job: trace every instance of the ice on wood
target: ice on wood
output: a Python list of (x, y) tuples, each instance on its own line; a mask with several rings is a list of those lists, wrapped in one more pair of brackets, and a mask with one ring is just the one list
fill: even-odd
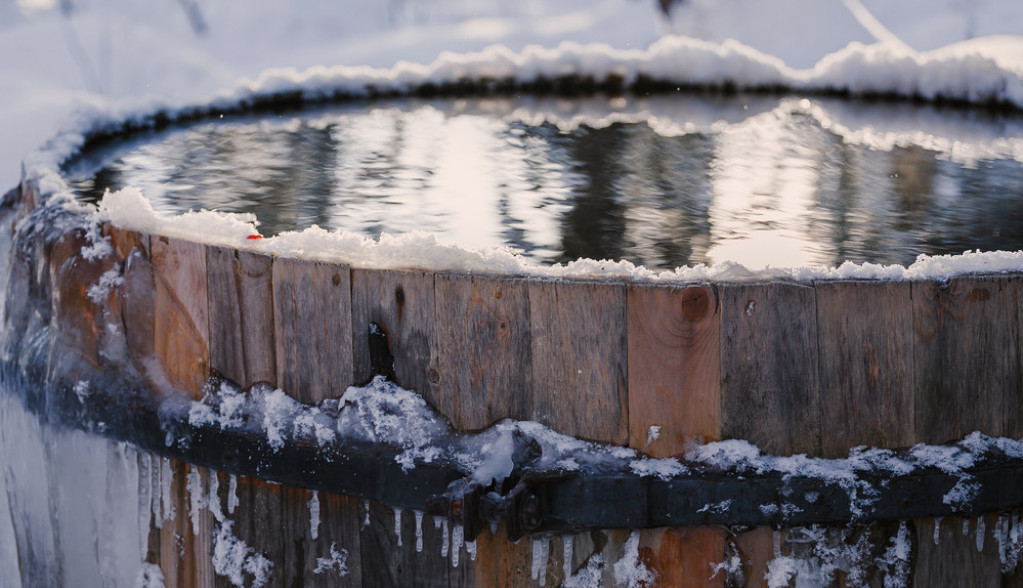
[[(234, 521), (226, 521), (218, 527), (214, 537), (212, 562), (215, 574), (226, 577), (233, 585), (240, 588), (247, 585), (256, 588), (264, 586), (269, 579), (271, 570), (274, 564), (263, 555), (254, 551), (247, 543), (237, 538), (233, 533)], [(246, 583), (247, 578), (251, 578), (251, 583)]]
[[(320, 503), (318, 491), (313, 490), (310, 499), (308, 502), (308, 507), (310, 515), (310, 538), (315, 541), (318, 537), (321, 519), (320, 518)], [(400, 544), (400, 534), (399, 536), (399, 546)]]

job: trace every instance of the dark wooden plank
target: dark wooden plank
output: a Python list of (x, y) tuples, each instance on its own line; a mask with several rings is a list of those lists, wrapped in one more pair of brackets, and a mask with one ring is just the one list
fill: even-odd
[[(1005, 418), (1003, 435), (1015, 439), (1023, 438), (1023, 278), (1018, 275), (1007, 279), (1008, 283), (1006, 296), (1010, 296), (1013, 289), (1015, 291), (1016, 309), (1016, 326), (1017, 332), (1016, 345), (1017, 373), (1021, 374), (1020, 380), (1015, 388), (1010, 385), (1005, 388)], [(1023, 585), (1023, 573), (1018, 581)]]
[(273, 289), (277, 384), (290, 396), (305, 404), (316, 404), (328, 397), (339, 397), (347, 387), (354, 383), (352, 372), (352, 344), (350, 272), (347, 266), (283, 258), (277, 258), (273, 264)]
[(529, 309), (532, 339), (531, 344), (533, 418), (562, 433), (595, 441), (625, 445), (629, 438), (628, 423), (626, 309), (626, 287), (621, 284), (531, 281), (529, 285)]
[(944, 586), (959, 586), (996, 587), (1002, 585), (1001, 563), (998, 551), (998, 545), (993, 533), (998, 515), (984, 516), (984, 523), (982, 549), (978, 551), (977, 524), (978, 518), (968, 519), (969, 532), (966, 536), (962, 532), (964, 519), (957, 517), (945, 517), (937, 526), (937, 544), (935, 544), (935, 519), (914, 519), (916, 530), (914, 549), (915, 555), (913, 579), (913, 586), (919, 587)]
[(720, 287), (721, 317), (722, 438), (746, 439), (768, 453), (785, 455), (793, 453), (819, 454), (821, 444), (821, 400), (818, 373), (817, 331), (814, 289), (805, 285), (775, 282), (760, 284), (728, 284)]
[(246, 541), (253, 550), (267, 558), (273, 565), (266, 586), (282, 586), (284, 579), (284, 554), (285, 550), (283, 528), (283, 486), (254, 478), (248, 478), (251, 504), (250, 534)]
[(213, 369), (244, 387), (260, 382), (276, 384), (276, 368), (274, 334), (272, 279), (272, 257), (220, 247), (207, 247), (207, 267), (209, 302), (210, 344), (210, 362)]
[[(702, 442), (720, 440), (721, 429), (719, 377), (720, 369), (720, 324), (716, 293), (711, 286), (635, 286), (628, 289), (628, 351), (629, 445), (656, 457), (666, 457), (684, 452), (687, 439)], [(651, 426), (660, 428), (655, 436), (651, 436)]]
[(917, 385), (913, 360), (915, 332), (913, 325), (912, 285), (908, 282), (888, 282), (838, 281), (816, 283), (817, 321), (819, 332), (819, 366), (823, 431), (822, 452), (825, 457), (846, 457), (852, 447), (863, 445), (890, 448), (904, 448), (915, 443), (914, 408)]
[(165, 237), (153, 237), (151, 241), (151, 258), (154, 269), (155, 303), (153, 307), (154, 321), (154, 352), (161, 365), (169, 387), (194, 399), (200, 399), (209, 374), (209, 312), (207, 286), (206, 251), (204, 245)]
[(963, 277), (940, 283), (928, 281), (913, 283), (915, 326), (917, 330), (916, 359), (920, 383), (916, 405), (917, 442), (942, 443), (959, 439), (975, 430), (997, 437), (1010, 429), (1018, 430), (1020, 419), (1019, 399), (1021, 386), (1019, 302), (1020, 294), (1017, 278), (987, 277)]
[[(252, 550), (246, 557), (252, 558), (259, 554), (272, 564), (264, 586), (283, 586), (286, 570), (285, 557), (283, 493), (282, 486), (250, 477), (238, 476), (237, 481), (237, 495), (239, 503), (233, 514), (227, 514), (227, 519), (233, 522), (231, 531), (234, 537)], [(225, 588), (232, 585), (229, 578), (219, 574), (216, 578), (216, 586)], [(254, 577), (249, 573), (244, 574), (246, 584), (250, 583)]]
[(410, 511), (401, 511), (401, 544), (395, 531), (395, 510), (372, 502), (369, 507), (368, 522), (361, 530), (361, 547), (362, 579), (366, 586), (405, 586), (442, 587), (475, 586), (476, 562), (472, 561), (463, 544), (458, 554), (458, 567), (454, 565), (451, 537), (452, 529), (448, 529), (446, 549), (443, 530), (435, 527), (432, 517), (425, 516), (422, 523), (423, 541), (423, 552), (416, 552), (415, 515)]
[(434, 336), (434, 318), (435, 306), (433, 274), (415, 271), (352, 269), (352, 317), (354, 378), (357, 383), (367, 382), (373, 376), (368, 341), (370, 325), (376, 323), (386, 335), (390, 351), (394, 358), (395, 381), (404, 388), (414, 390), (429, 399), (437, 400), (431, 396), (430, 365)]
[(282, 563), (285, 586), (323, 587), (363, 585), (361, 575), (358, 501), (350, 499), (348, 505), (350, 512), (343, 512), (344, 504), (340, 496), (324, 492), (317, 493), (315, 501), (318, 511), (316, 530), (314, 538), (312, 511), (310, 507), (313, 492), (303, 489), (284, 487), (283, 492), (284, 525), (283, 529), (284, 559)]
[(435, 282), (436, 302), (435, 320), (436, 340), (433, 350), (432, 388), (427, 398), (461, 430), (482, 429), (503, 418), (527, 420), (533, 415), (530, 392), (532, 388), (529, 285), (521, 280), (448, 275), (438, 275)]

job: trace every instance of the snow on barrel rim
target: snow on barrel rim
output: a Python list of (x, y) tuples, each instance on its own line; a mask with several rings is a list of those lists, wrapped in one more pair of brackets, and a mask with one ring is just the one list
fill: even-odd
[(963, 274), (1023, 273), (1023, 251), (967, 252), (956, 255), (922, 256), (909, 266), (846, 262), (837, 267), (809, 266), (752, 270), (735, 263), (689, 266), (659, 272), (624, 261), (581, 259), (563, 265), (541, 266), (503, 248), (473, 250), (441, 242), (434, 234), (415, 233), (371, 239), (343, 231), (329, 232), (316, 227), (261, 239), (254, 216), (205, 211), (168, 215), (156, 212), (138, 189), (128, 188), (106, 195), (98, 209), (76, 202), (60, 172), (60, 167), (93, 139), (231, 112), (243, 112), (278, 103), (308, 103), (387, 95), (411, 95), (426, 89), (489, 91), (510, 85), (527, 89), (561, 79), (587, 80), (596, 88), (628, 89), (644, 84), (712, 89), (791, 90), (891, 96), (1023, 109), (1023, 64), (1005, 63), (969, 46), (960, 51), (944, 49), (924, 54), (885, 44), (850, 46), (822, 59), (812, 70), (798, 70), (733, 40), (720, 44), (681, 37), (664, 37), (645, 50), (618, 50), (605, 45), (564, 43), (554, 49), (531, 46), (518, 53), (499, 45), (468, 54), (445, 53), (430, 65), (402, 62), (389, 69), (343, 66), (269, 70), (199, 104), (134, 103), (102, 108), (83, 108), (47, 146), (27, 158), (22, 180), (35, 187), (47, 203), (80, 213), (90, 223), (109, 222), (121, 228), (286, 257), (296, 257), (372, 269), (408, 269), (561, 279), (609, 279), (650, 282), (732, 282), (764, 280), (891, 280), (940, 279)]

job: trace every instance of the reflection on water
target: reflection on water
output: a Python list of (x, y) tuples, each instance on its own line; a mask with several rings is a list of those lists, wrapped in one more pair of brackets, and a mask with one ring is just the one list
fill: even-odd
[(370, 235), (425, 230), (467, 247), (511, 246), (542, 264), (581, 258), (625, 259), (654, 268), (735, 261), (752, 268), (854, 262), (911, 263), (918, 254), (958, 253), (967, 250), (1023, 250), (1023, 142), (1023, 123), (1015, 118), (968, 111), (943, 111), (929, 107), (767, 97), (697, 97), (676, 95), (647, 99), (522, 100), (488, 99), (349, 105), (280, 116), (216, 121), (160, 133), (90, 152), (67, 170), (83, 198), (98, 199), (104, 189), (138, 185), (160, 211), (181, 211), (202, 208), (256, 213), (264, 235), (316, 225)]

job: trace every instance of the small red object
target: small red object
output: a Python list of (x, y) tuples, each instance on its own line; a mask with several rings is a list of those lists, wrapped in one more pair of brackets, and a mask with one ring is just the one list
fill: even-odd
[(262, 235), (258, 234), (253, 234), (246, 237), (248, 240), (261, 239), (264, 237)]

